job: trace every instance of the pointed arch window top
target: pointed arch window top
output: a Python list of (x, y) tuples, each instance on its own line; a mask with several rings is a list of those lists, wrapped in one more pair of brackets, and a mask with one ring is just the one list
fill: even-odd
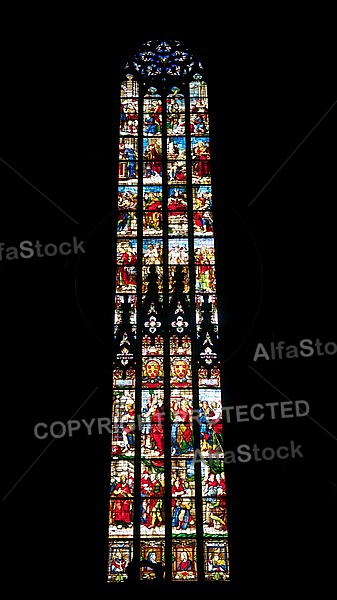
[(127, 65), (127, 68), (133, 67), (138, 74), (149, 78), (154, 77), (165, 80), (167, 76), (183, 77), (194, 72), (202, 70), (200, 62), (196, 61), (191, 53), (178, 41), (160, 41), (149, 41), (142, 45), (140, 49), (134, 57), (131, 63)]

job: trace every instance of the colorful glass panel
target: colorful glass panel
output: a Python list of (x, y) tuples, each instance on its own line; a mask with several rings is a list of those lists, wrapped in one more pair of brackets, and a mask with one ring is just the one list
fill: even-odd
[(219, 355), (219, 327), (216, 273), (217, 269), (212, 202), (212, 171), (208, 91), (201, 64), (179, 42), (155, 41), (146, 43), (125, 67), (120, 96), (118, 187), (116, 210), (115, 284), (111, 456), (111, 472), (109, 510), (108, 582), (125, 582), (132, 571), (138, 581), (162, 577), (168, 581), (229, 581), (227, 508), (222, 409), (221, 370)]

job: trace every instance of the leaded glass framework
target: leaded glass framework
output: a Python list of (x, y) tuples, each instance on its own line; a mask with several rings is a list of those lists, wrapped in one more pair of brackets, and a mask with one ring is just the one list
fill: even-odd
[(132, 574), (136, 579), (145, 580), (158, 576), (158, 565), (166, 582), (229, 581), (228, 539), (222, 410), (221, 366), (219, 358), (218, 305), (216, 278), (217, 271), (212, 212), (212, 171), (207, 84), (204, 79), (202, 65), (177, 41), (147, 42), (125, 67), (121, 81), (120, 98), (118, 185), (116, 232), (117, 245), (114, 264), (115, 290), (112, 407), (111, 483), (110, 488), (108, 582), (125, 582)]

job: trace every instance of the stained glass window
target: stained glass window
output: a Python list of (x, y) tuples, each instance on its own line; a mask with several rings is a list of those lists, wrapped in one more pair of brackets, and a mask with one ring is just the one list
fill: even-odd
[(124, 583), (131, 575), (140, 581), (162, 576), (169, 582), (230, 581), (223, 435), (221, 367), (219, 357), (218, 305), (216, 277), (217, 269), (213, 230), (211, 141), (209, 131), (208, 91), (201, 63), (178, 41), (155, 41), (144, 44), (125, 66), (120, 89), (118, 193), (112, 205), (117, 208), (116, 231), (117, 244), (113, 267), (115, 286), (112, 410), (111, 470), (107, 582)]

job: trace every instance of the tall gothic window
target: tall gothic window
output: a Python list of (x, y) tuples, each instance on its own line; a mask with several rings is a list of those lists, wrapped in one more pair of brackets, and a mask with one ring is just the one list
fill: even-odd
[(112, 583), (125, 582), (131, 575), (140, 581), (162, 576), (168, 582), (230, 581), (226, 502), (226, 480), (223, 444), (221, 369), (219, 357), (218, 309), (216, 276), (217, 272), (213, 229), (211, 140), (209, 134), (208, 90), (201, 63), (179, 41), (159, 41), (145, 43), (125, 67), (120, 88), (120, 105), (118, 195), (113, 201), (118, 215), (116, 221), (116, 249), (113, 266), (115, 281), (111, 470), (107, 580)]

